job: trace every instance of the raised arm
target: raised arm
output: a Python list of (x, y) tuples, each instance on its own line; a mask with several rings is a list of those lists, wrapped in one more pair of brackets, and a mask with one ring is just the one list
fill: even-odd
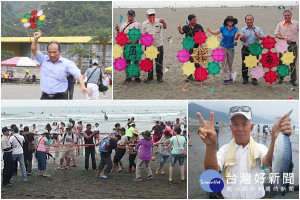
[(286, 114), (283, 116), (275, 122), (272, 128), (272, 136), (271, 143), (269, 149), (267, 153), (262, 160), (264, 166), (268, 167), (272, 167), (272, 161), (274, 149), (276, 139), (278, 136), (279, 132), (282, 132), (282, 134), (290, 136), (292, 133), (292, 128), (290, 122), (291, 118), (289, 118), (289, 114)]
[(206, 170), (209, 169), (213, 169), (217, 171), (219, 171), (219, 168), (217, 158), (217, 135), (214, 128), (214, 114), (212, 111), (210, 114), (210, 119), (208, 124), (206, 124), (206, 123), (199, 112), (197, 112), (197, 115), (200, 122), (202, 124), (202, 128), (199, 128), (199, 135), (202, 140), (206, 145), (206, 150), (204, 164)]
[(207, 32), (208, 30), (211, 34), (216, 35), (220, 34), (221, 32), (221, 30), (219, 29), (215, 31), (212, 31), (208, 25), (207, 27)]
[(35, 57), (36, 55), (37, 57), (38, 51), (38, 46), (37, 48), (38, 43), (38, 39), (42, 36), (42, 33), (39, 29), (38, 31), (34, 33), (34, 38), (31, 45), (31, 50)]

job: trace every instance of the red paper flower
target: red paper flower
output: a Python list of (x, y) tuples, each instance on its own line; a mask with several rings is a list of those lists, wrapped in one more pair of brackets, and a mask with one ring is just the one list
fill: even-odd
[(195, 32), (194, 39), (195, 43), (197, 43), (201, 45), (202, 44), (206, 42), (207, 37), (205, 32), (200, 31), (196, 33)]
[(146, 72), (150, 71), (151, 69), (152, 71), (153, 65), (153, 61), (147, 58), (142, 60), (141, 60), (139, 65), (140, 69)]
[(265, 48), (269, 50), (275, 47), (276, 42), (274, 37), (270, 37), (268, 34), (267, 38), (266, 36), (261, 43), (263, 46), (263, 48)]
[(262, 54), (262, 58), (260, 59), (260, 63), (261, 62), (263, 67), (265, 68), (272, 69), (274, 67), (278, 66), (278, 61), (279, 63), (280, 59), (277, 55), (277, 53), (274, 53), (270, 51), (266, 52), (268, 53)]
[(29, 21), (31, 24), (35, 24), (38, 20), (38, 17), (36, 16), (34, 16), (30, 18)]
[(123, 46), (127, 44), (128, 38), (127, 34), (123, 33), (125, 32), (122, 32), (118, 33), (115, 39), (117, 44), (120, 44), (118, 45)]
[(198, 69), (197, 67), (194, 74), (196, 79), (197, 80), (198, 80), (202, 82), (202, 81), (207, 80), (208, 73), (206, 68), (203, 68), (201, 65)]
[(34, 29), (38, 26), (35, 24), (31, 24), (30, 27), (32, 29)]
[(265, 82), (269, 82), (271, 84), (277, 80), (278, 76), (276, 73), (277, 72), (274, 72), (270, 70), (271, 71), (266, 72), (264, 76)]
[(33, 10), (31, 13), (32, 16), (38, 15), (37, 14), (38, 11), (37, 10)]

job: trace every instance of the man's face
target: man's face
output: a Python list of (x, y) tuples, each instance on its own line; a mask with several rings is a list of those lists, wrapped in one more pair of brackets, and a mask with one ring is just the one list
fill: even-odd
[(9, 131), (5, 131), (3, 134), (3, 135), (8, 136), (9, 136)]
[(248, 27), (252, 27), (253, 26), (254, 20), (252, 16), (247, 16), (245, 21)]
[(283, 14), (285, 21), (286, 22), (290, 23), (291, 21), (292, 15), (288, 12), (286, 12)]
[(231, 123), (230, 127), (234, 138), (236, 142), (236, 144), (241, 145), (244, 147), (249, 143), (250, 139), (250, 133), (252, 130), (254, 126), (253, 125), (247, 118), (241, 115), (237, 115), (231, 119)]
[(135, 15), (131, 14), (127, 14), (128, 21), (133, 21), (135, 17)]
[(149, 19), (154, 19), (155, 18), (155, 14), (151, 14), (149, 15), (147, 14), (148, 19), (151, 20)]
[(71, 129), (67, 131), (68, 135), (71, 135), (72, 131)]
[(196, 17), (194, 18), (193, 19), (189, 21), (192, 26), (195, 26), (197, 23), (197, 18)]
[(91, 126), (87, 126), (87, 130), (90, 131), (91, 130)]
[(121, 130), (119, 131), (120, 135), (124, 135), (125, 133), (125, 132)]
[(60, 57), (61, 51), (58, 50), (58, 45), (56, 44), (52, 44), (48, 46), (48, 55), (51, 61), (52, 62), (54, 63), (58, 61), (59, 57)]

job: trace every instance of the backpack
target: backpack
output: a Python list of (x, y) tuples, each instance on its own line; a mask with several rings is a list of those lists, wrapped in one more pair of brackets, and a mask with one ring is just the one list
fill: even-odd
[(25, 140), (27, 140), (28, 144), (28, 150), (27, 148), (28, 152), (34, 153), (32, 152), (35, 152), (36, 148), (34, 144), (31, 142), (33, 141), (29, 142), (26, 135), (25, 136)]
[(110, 147), (110, 140), (109, 139), (106, 139), (102, 140), (99, 146), (99, 152), (108, 152)]
[[(64, 133), (63, 140), (63, 145), (64, 145), (67, 133)], [(74, 141), (74, 134), (72, 132), (72, 141)]]

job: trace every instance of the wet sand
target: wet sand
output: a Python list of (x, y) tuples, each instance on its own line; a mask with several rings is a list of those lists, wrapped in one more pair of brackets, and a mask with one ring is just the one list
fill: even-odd
[[(35, 85), (29, 84), (1, 84), (1, 99), (4, 100), (39, 100), (41, 96), (41, 92), (40, 85), (38, 84), (33, 84)], [(75, 85), (74, 90), (73, 96), (73, 100), (86, 100), (86, 96), (82, 93), (79, 85)], [(109, 87), (108, 91), (106, 93), (107, 98), (104, 98), (103, 93), (99, 93), (99, 100), (111, 100), (112, 98), (112, 87)]]
[[(126, 153), (122, 160), (124, 169), (122, 172), (114, 172), (110, 174), (108, 179), (100, 179), (95, 177), (95, 171), (91, 170), (85, 172), (84, 165), (84, 156), (81, 155), (76, 158), (77, 163), (77, 167), (71, 167), (70, 170), (55, 170), (59, 165), (59, 159), (56, 160), (56, 163), (47, 163), (47, 168), (52, 177), (44, 177), (38, 176), (38, 172), (35, 168), (32, 175), (28, 176), (29, 182), (21, 182), (21, 173), (19, 169), (19, 175), (13, 177), (13, 185), (10, 187), (1, 187), (1, 198), (4, 199), (83, 199), (187, 199), (187, 185), (186, 181), (181, 181), (180, 176), (178, 162), (174, 169), (173, 183), (169, 183), (168, 178), (168, 170), (165, 170), (165, 175), (156, 175), (155, 170), (159, 164), (159, 160), (149, 163), (154, 174), (154, 179), (150, 180), (146, 179), (147, 174), (145, 170), (142, 170), (142, 176), (143, 180), (140, 182), (134, 182), (135, 173), (125, 173), (128, 167), (128, 154)], [(98, 167), (100, 160), (100, 155), (96, 153), (96, 163)], [(169, 166), (169, 159), (165, 166)], [(157, 154), (154, 155), (158, 158)], [(71, 165), (73, 164), (71, 160)]]
[[(271, 85), (263, 79), (258, 79), (258, 85), (252, 85), (250, 81), (247, 85), (242, 84), (241, 69), (241, 44), (240, 40), (235, 48), (235, 52), (233, 66), (233, 71), (237, 71), (237, 77), (236, 81), (227, 85), (223, 85), (223, 77), (222, 72), (214, 77), (210, 74), (204, 82), (193, 81), (188, 84), (185, 82), (186, 76), (182, 74), (181, 68), (183, 64), (179, 62), (176, 56), (178, 51), (183, 48), (181, 43), (184, 37), (178, 33), (177, 26), (178, 23), (185, 25), (188, 15), (192, 13), (196, 15), (199, 23), (205, 30), (207, 37), (212, 35), (206, 31), (206, 25), (210, 26), (212, 30), (217, 30), (222, 24), (227, 15), (232, 15), (240, 21), (237, 25), (240, 31), (245, 25), (244, 19), (245, 15), (249, 13), (254, 15), (255, 20), (254, 24), (262, 28), (265, 36), (269, 35), (273, 37), (277, 24), (283, 20), (282, 14), (283, 10), (278, 10), (275, 6), (269, 9), (259, 8), (252, 8), (179, 8), (174, 11), (168, 8), (160, 9), (155, 9), (157, 18), (163, 17), (167, 24), (167, 29), (163, 30), (164, 46), (164, 70), (167, 66), (170, 70), (164, 73), (164, 83), (157, 83), (154, 71), (154, 79), (148, 84), (143, 82), (139, 83), (133, 81), (124, 87), (122, 83), (125, 78), (125, 71), (121, 72), (114, 70), (114, 99), (287, 99), (291, 96), (294, 99), (299, 99), (299, 87), (294, 87), (289, 82), (291, 77), (286, 77), (282, 85), (275, 83)], [(118, 8), (113, 10), (114, 19), (113, 24), (119, 24), (120, 15), (124, 16), (123, 23), (126, 18), (126, 14), (129, 9)], [(146, 8), (134, 9), (136, 13), (135, 21), (142, 22), (146, 20)], [(298, 8), (294, 8), (293, 13), (293, 19), (299, 21)], [(141, 80), (145, 79), (148, 75), (141, 70)], [(168, 42), (167, 38), (172, 36), (172, 43)], [(186, 92), (180, 90), (185, 86)], [(114, 30), (113, 39), (116, 35), (116, 31)], [(215, 92), (209, 92), (214, 88)], [(217, 19), (218, 24), (214, 25)], [(275, 48), (271, 50), (275, 53)], [(291, 91), (292, 87), (296, 91)]]
[[(189, 131), (191, 138), (191, 145), (193, 145), (189, 147), (189, 158), (188, 156), (189, 161), (188, 166), (189, 166), (188, 183), (189, 187), (188, 194), (189, 199), (199, 199), (208, 198), (206, 192), (200, 187), (199, 180), (200, 175), (204, 170), (205, 145), (200, 138), (197, 133), (199, 126), (193, 126), (189, 125)], [(293, 151), (293, 159), (294, 167), (293, 172), (295, 176), (295, 188), (299, 186), (299, 142), (298, 144), (299, 139), (299, 135), (291, 136), (292, 147)], [(227, 129), (223, 131), (224, 132), (220, 131), (219, 136), (219, 145), (220, 147), (229, 142), (231, 138), (231, 134)], [(299, 199), (299, 191), (292, 192), (286, 193), (284, 197), (280, 196), (276, 196), (276, 198), (293, 199)], [(264, 144), (268, 147), (270, 138), (264, 138), (258, 137), (261, 139), (257, 142)], [(271, 195), (266, 193), (266, 198), (272, 198)], [(267, 173), (268, 169), (264, 172)]]

